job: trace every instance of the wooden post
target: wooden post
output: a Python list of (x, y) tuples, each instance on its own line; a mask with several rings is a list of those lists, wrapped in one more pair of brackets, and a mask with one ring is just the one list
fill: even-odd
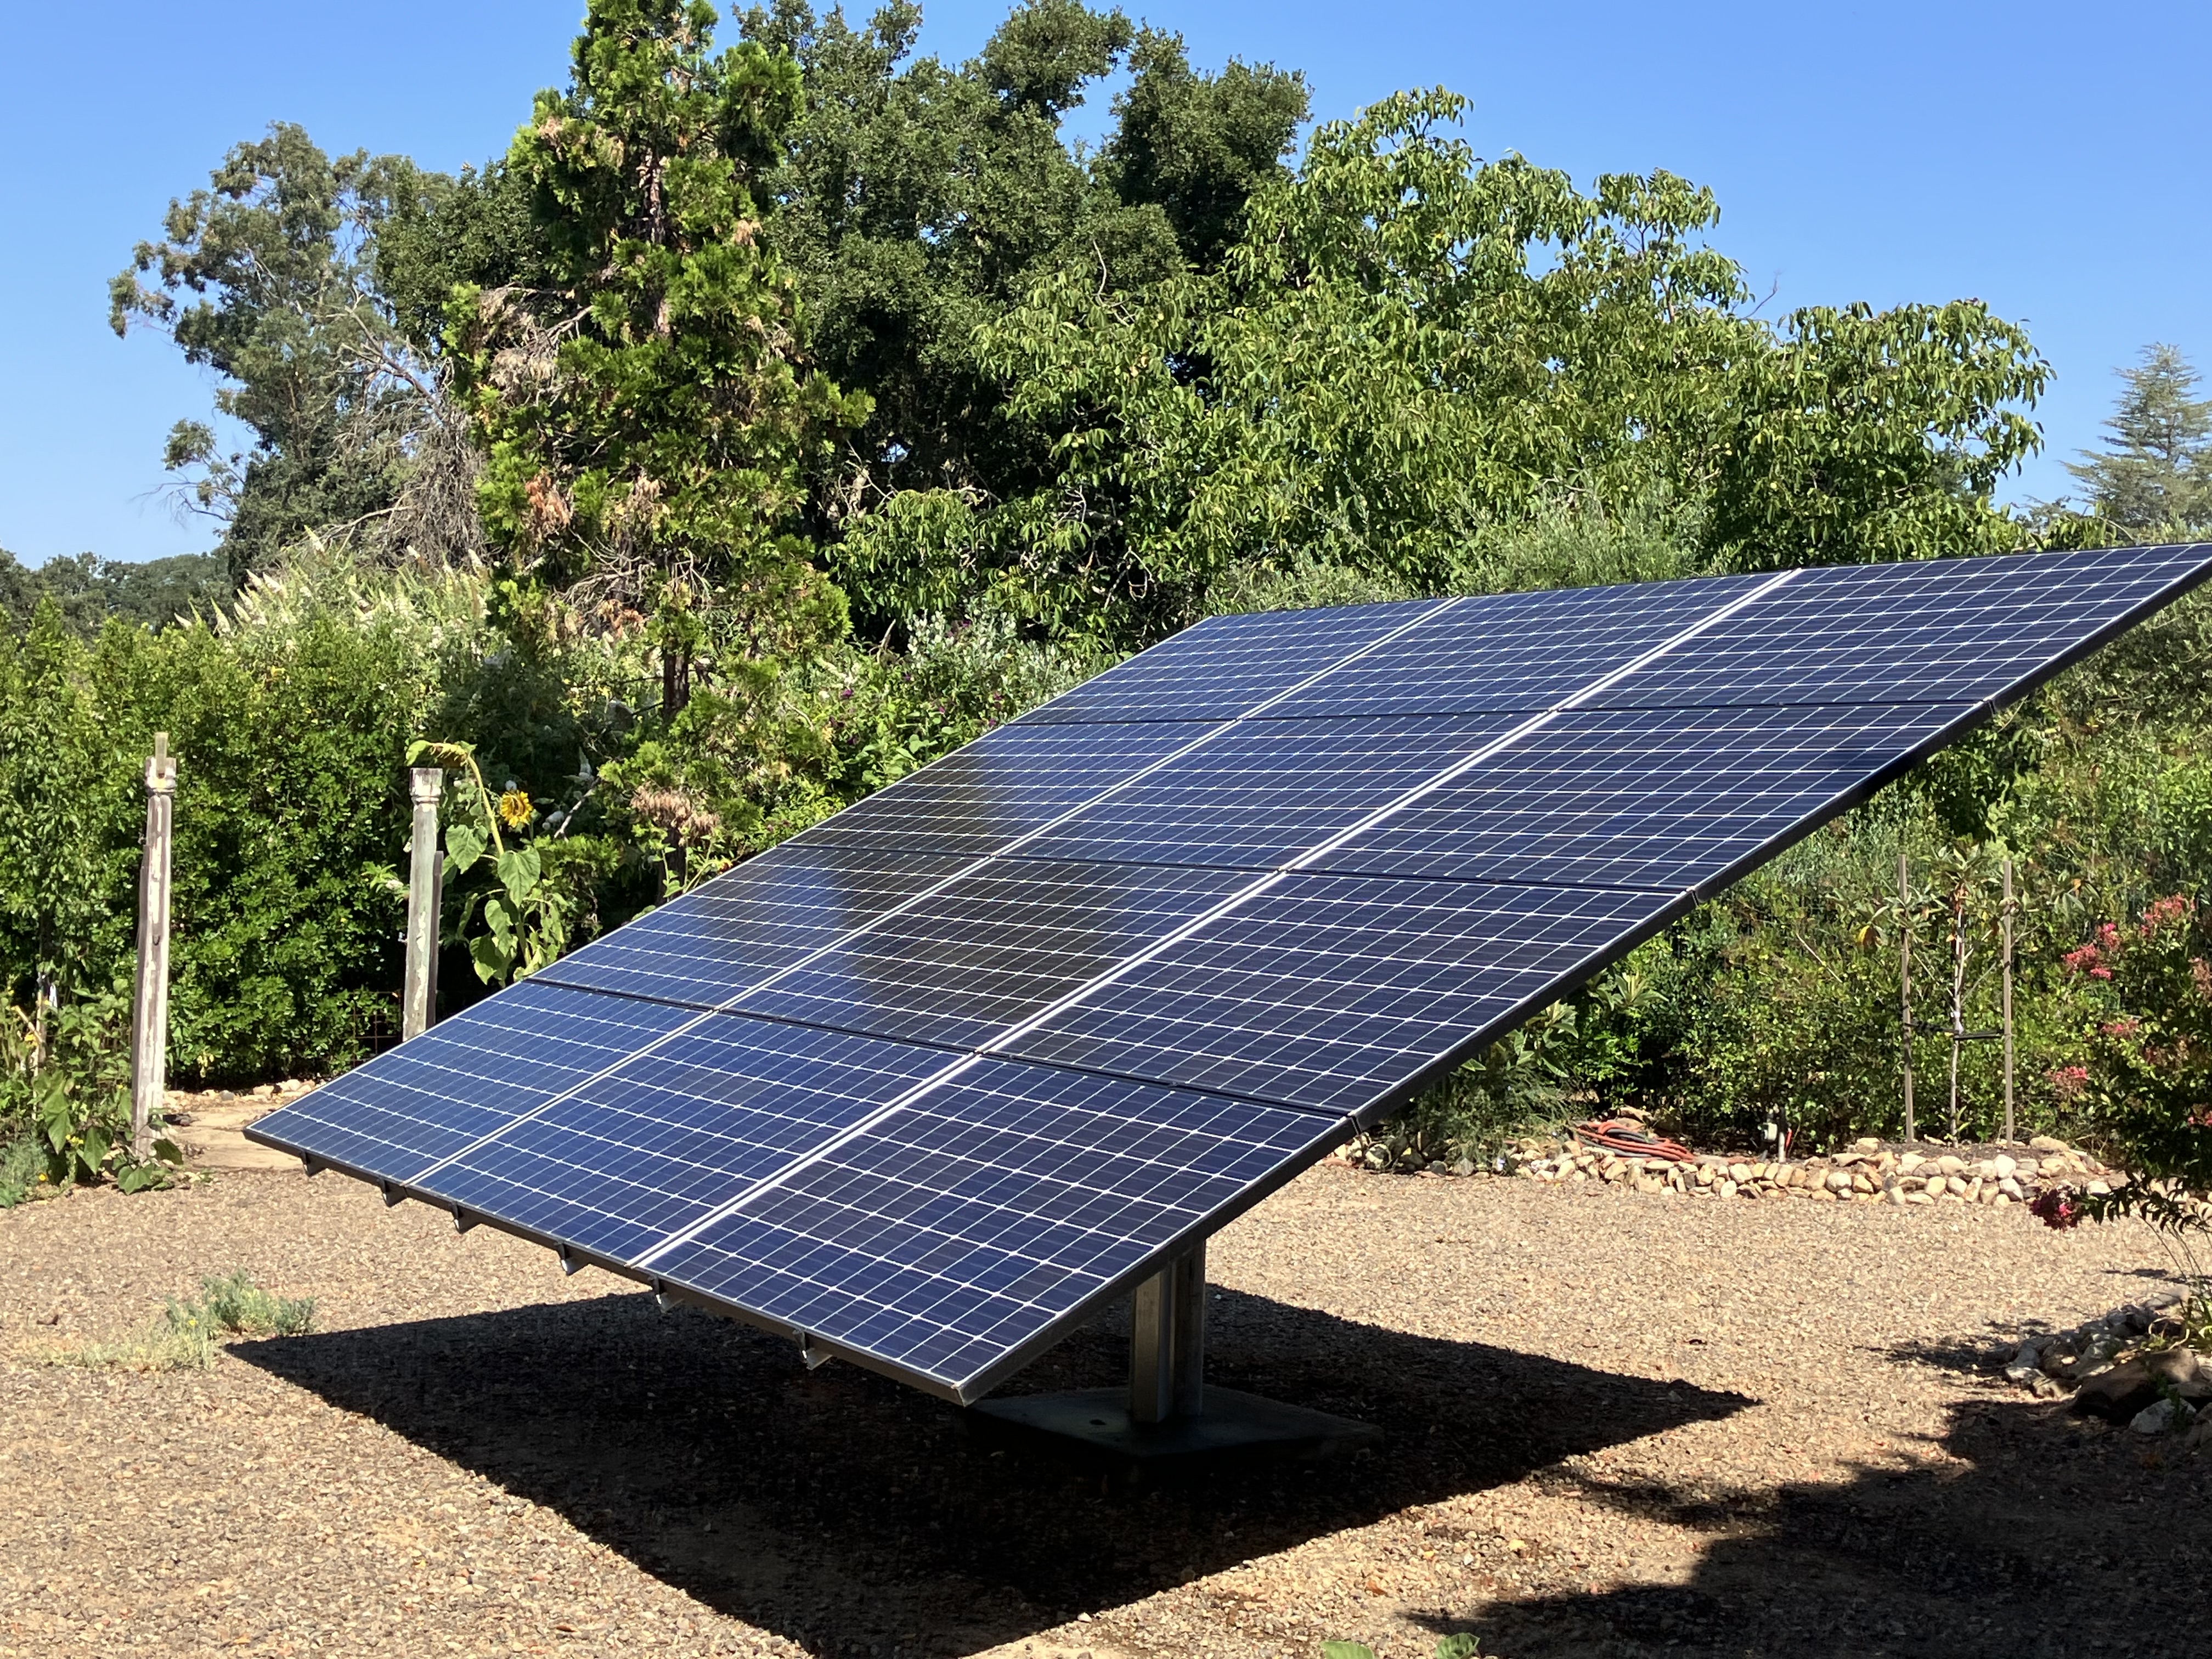
[(152, 1154), (152, 1121), (162, 1108), (166, 1079), (166, 1038), (173, 818), (176, 764), (167, 752), (167, 733), (156, 733), (154, 751), (146, 766), (147, 814), (139, 895), (137, 978), (132, 1041), (132, 1152), (142, 1161)]
[(2002, 1014), (2004, 1078), (2004, 1142), (2008, 1145), (2015, 1142), (2014, 1076), (2014, 1033), (2013, 1011), (2014, 955), (2014, 861), (2009, 854), (2002, 861)]
[(420, 1036), (434, 1021), (436, 969), (442, 892), (442, 856), (440, 843), (439, 806), (445, 774), (441, 768), (412, 768), (409, 777), (413, 810), (403, 1003), (403, 1041)]
[(1916, 1139), (1912, 1048), (1913, 1025), (1910, 994), (1910, 948), (1911, 923), (1910, 897), (1908, 855), (1901, 849), (1899, 860), (1900, 910), (1900, 992), (1902, 1032), (1901, 1042), (1903, 1083), (1904, 1139), (1908, 1145)]

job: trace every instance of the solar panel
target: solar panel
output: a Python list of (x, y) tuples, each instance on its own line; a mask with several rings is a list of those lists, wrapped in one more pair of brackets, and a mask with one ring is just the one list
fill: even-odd
[(2212, 546), (1936, 562), (1222, 618), (1199, 624), (260, 1121), (254, 1138), (528, 1237), (961, 1401), (975, 1401), (1057, 1338), (1349, 1136), (1725, 884), (2208, 574)]

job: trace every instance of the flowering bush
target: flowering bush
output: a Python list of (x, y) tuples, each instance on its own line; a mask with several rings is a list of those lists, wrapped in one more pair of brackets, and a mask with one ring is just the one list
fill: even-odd
[(2212, 1188), (2212, 948), (2200, 908), (2190, 897), (2172, 894), (2151, 902), (2132, 925), (2103, 921), (2087, 941), (2063, 957), (2082, 1016), (2080, 1060), (2049, 1073), (2054, 1091), (2074, 1100), (2139, 1178), (2108, 1194), (2045, 1193), (2034, 1207), (2047, 1224), (2063, 1229), (2081, 1219), (2132, 1213), (2172, 1234), (2204, 1230), (2210, 1224), (2187, 1194)]

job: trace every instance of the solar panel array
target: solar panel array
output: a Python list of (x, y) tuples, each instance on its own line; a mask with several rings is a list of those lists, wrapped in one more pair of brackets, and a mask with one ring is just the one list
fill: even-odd
[(2212, 546), (1939, 562), (1218, 618), (1192, 628), (260, 1121), (254, 1138), (772, 1327), (963, 1402), (978, 1398), (1096, 1309), (1725, 883), (2206, 574)]

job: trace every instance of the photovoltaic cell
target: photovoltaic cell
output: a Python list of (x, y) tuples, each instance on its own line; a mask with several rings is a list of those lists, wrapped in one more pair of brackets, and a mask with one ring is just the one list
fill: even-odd
[(1640, 887), (1674, 894), (1701, 885), (1798, 823), (1830, 818), (1852, 797), (1977, 711), (1973, 703), (1863, 704), (1574, 711), (1510, 745), (1385, 823), (1316, 859), (1310, 867), (1334, 871), (1553, 884)]
[(1352, 1115), (1373, 1109), (1395, 1085), (1493, 1025), (1668, 912), (1668, 896), (1626, 890), (1547, 889), (1300, 873), (1285, 876), (1231, 915), (1176, 945), (1012, 1042), (1007, 1051), (1023, 1057)]
[(851, 939), (811, 964), (779, 978), (734, 1004), (743, 1012), (966, 1049), (988, 1041), (1206, 909), (1241, 882), (1240, 872), (1024, 860), (999, 861)]
[(1085, 721), (1216, 721), (1243, 716), (1299, 687), (1316, 672), (1368, 651), (1449, 606), (1447, 601), (1422, 600), (1318, 611), (1278, 611), (1212, 618), (1199, 623), (1020, 718), (1022, 726)]
[(972, 857), (1001, 852), (1015, 841), (1123, 787), (1146, 770), (1206, 736), (1206, 722), (1003, 726), (882, 789), (801, 835), (796, 844), (941, 852)]
[(568, 1249), (963, 1401), (975, 1399), (1093, 1309), (1686, 908), (2037, 681), (2204, 576), (2212, 546), (1966, 560), (1224, 618), (1200, 624), (261, 1121), (254, 1137)]
[(536, 981), (526, 981), (344, 1073), (260, 1121), (287, 1150), (379, 1177), (403, 1180), (490, 1134), (606, 1069), (685, 1022), (683, 1011), (607, 998)]
[(965, 856), (881, 848), (854, 848), (791, 842), (767, 851), (696, 890), (562, 958), (538, 976), (538, 982), (653, 998), (698, 1008), (714, 1008), (824, 951), (954, 877), (974, 861)]
[(989, 1060), (911, 1109), (891, 1114), (876, 1133), (848, 1142), (800, 1170), (782, 1186), (654, 1264), (668, 1279), (892, 1364), (958, 1395), (976, 1393), (1072, 1311), (1092, 1305), (1171, 1243), (1199, 1235), (1211, 1218), (1249, 1200), (1343, 1136), (1341, 1124), (1313, 1114)]
[(617, 1261), (629, 1261), (946, 1066), (945, 1054), (860, 1036), (717, 1014), (707, 1017), (441, 1168), (416, 1178), (424, 1194)]

